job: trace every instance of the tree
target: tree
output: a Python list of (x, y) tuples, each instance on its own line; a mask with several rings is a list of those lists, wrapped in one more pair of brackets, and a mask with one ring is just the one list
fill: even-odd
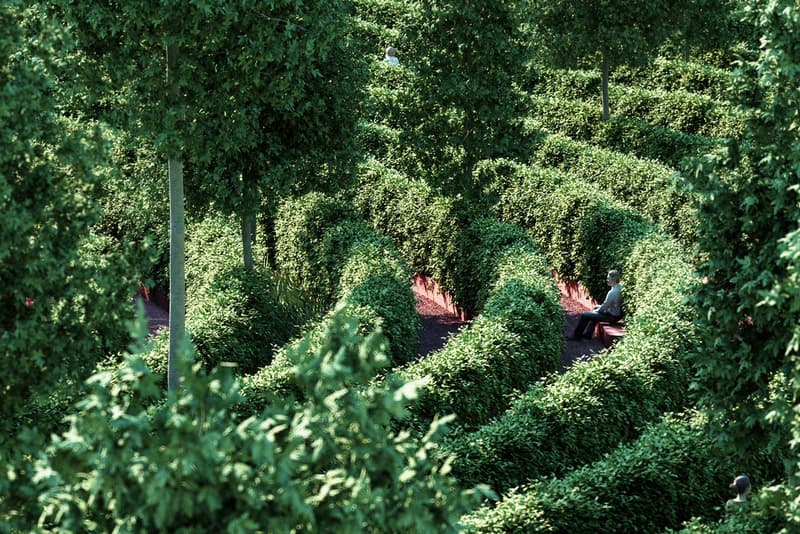
[[(184, 3), (147, 1), (126, 4), (123, 10), (113, 2), (79, 3), (56, 1), (66, 22), (70, 25), (88, 61), (81, 72), (87, 86), (88, 108), (99, 109), (99, 117), (128, 132), (155, 140), (156, 149), (169, 164), (171, 229), (170, 246), (170, 387), (178, 386), (173, 357), (184, 336), (185, 285), (183, 277), (183, 162), (187, 170), (187, 197), (242, 216), (243, 264), (252, 269), (251, 243), (263, 192), (285, 191), (301, 174), (316, 172), (329, 179), (353, 157), (348, 144), (356, 115), (351, 109), (359, 97), (359, 71), (343, 35), (347, 10), (343, 1), (302, 3), (284, 0), (265, 7), (243, 0), (236, 2), (196, 2), (187, 8)], [(165, 86), (163, 68), (164, 49), (167, 53), (169, 92)], [(325, 160), (328, 176), (318, 168)]]
[(733, 40), (741, 33), (737, 28), (735, 17), (738, 2), (730, 0), (688, 0), (687, 8), (676, 13), (677, 26), (677, 38), (680, 44), (683, 60), (688, 62), (692, 46), (706, 50), (722, 48), (734, 44)]
[(524, 55), (520, 31), (520, 6), (517, 0), (491, 1), (487, 0), (469, 1), (420, 0), (412, 4), (402, 26), (413, 48), (404, 53), (405, 62), (418, 72), (406, 97), (414, 102), (408, 108), (417, 110), (416, 123), (407, 125), (417, 162), (418, 171), (429, 176), (433, 183), (447, 192), (476, 200), (480, 195), (481, 185), (473, 183), (472, 170), (479, 160), (510, 154), (519, 138), (519, 124), (516, 120), (521, 101), (513, 78), (522, 71)]
[(536, 54), (558, 67), (573, 67), (588, 64), (599, 64), (601, 72), (602, 120), (607, 121), (610, 117), (608, 90), (610, 72), (615, 66), (643, 64), (655, 50), (673, 30), (673, 19), (669, 14), (685, 10), (685, 1), (659, 0), (613, 0), (602, 2), (587, 0), (530, 0), (531, 42), (537, 46)]
[(249, 269), (254, 264), (250, 244), (254, 239), (255, 221), (264, 197), (273, 205), (277, 197), (293, 189), (328, 187), (336, 191), (351, 174), (356, 153), (354, 135), (358, 107), (366, 80), (366, 63), (356, 56), (347, 32), (351, 23), (348, 5), (342, 0), (323, 2), (297, 2), (284, 0), (272, 3), (268, 10), (248, 2), (230, 2), (209, 14), (205, 22), (214, 29), (206, 30), (202, 38), (184, 46), (186, 61), (192, 62), (193, 82), (198, 97), (197, 104), (198, 135), (192, 151), (187, 155), (192, 174), (188, 193), (190, 202), (208, 204), (225, 214), (237, 213), (242, 219), (243, 262)]
[(699, 273), (705, 280), (691, 300), (697, 310), (703, 343), (692, 356), (696, 372), (693, 387), (700, 406), (710, 415), (718, 441), (746, 452), (766, 445), (784, 451), (788, 470), (784, 485), (776, 487), (791, 522), (800, 522), (796, 506), (800, 484), (800, 410), (800, 324), (797, 319), (800, 312), (800, 146), (797, 135), (800, 116), (800, 7), (794, 0), (750, 0), (745, 7), (746, 16), (762, 33), (759, 59), (742, 67), (735, 78), (736, 91), (747, 118), (744, 140), (704, 159), (687, 181), (702, 198), (699, 208)]
[[(28, 443), (53, 430), (32, 409), (59, 388), (68, 390), (88, 377), (99, 359), (125, 347), (128, 337), (123, 323), (132, 316), (130, 297), (133, 291), (134, 266), (121, 248), (94, 234), (92, 227), (99, 217), (99, 207), (95, 199), (98, 184), (107, 163), (103, 150), (105, 132), (95, 124), (79, 122), (60, 113), (58, 76), (64, 67), (59, 60), (74, 47), (68, 35), (33, 4), (12, 0), (0, 4), (0, 285), (0, 367), (0, 466), (0, 511), (17, 499), (29, 497), (17, 491), (26, 477)], [(3, 517), (0, 522), (6, 528), (7, 518)]]
[(71, 420), (71, 429), (58, 438), (39, 462), (40, 521), (62, 531), (139, 531), (314, 532), (318, 531), (351, 532), (373, 531), (454, 532), (462, 515), (476, 505), (482, 491), (463, 491), (449, 473), (449, 460), (441, 460), (435, 452), (448, 420), (435, 421), (426, 435), (418, 439), (401, 427), (421, 383), (405, 383), (395, 378), (374, 383), (375, 374), (389, 363), (386, 338), (378, 331), (362, 338), (357, 321), (338, 309), (323, 334), (318, 350), (309, 352), (309, 337), (291, 354), (291, 378), (309, 395), (306, 403), (276, 398), (265, 412), (237, 414), (242, 400), (229, 370), (219, 368), (206, 377), (198, 368), (184, 372), (186, 395), (162, 394), (155, 376), (139, 357), (131, 357), (118, 369), (93, 376), (89, 391)]
[(105, 351), (119, 350), (125, 343), (123, 320), (131, 316), (128, 300), (133, 289), (124, 255), (114, 258), (115, 250), (104, 251), (105, 244), (90, 231), (99, 214), (95, 198), (100, 169), (104, 164), (102, 131), (90, 125), (82, 124), (60, 115), (56, 95), (57, 50), (70, 50), (71, 40), (34, 7), (24, 8), (24, 2), (12, 1), (0, 7), (0, 186), (0, 283), (0, 360), (4, 369), (0, 397), (0, 436), (4, 436), (21, 406), (30, 400), (30, 395), (63, 380), (83, 378)]

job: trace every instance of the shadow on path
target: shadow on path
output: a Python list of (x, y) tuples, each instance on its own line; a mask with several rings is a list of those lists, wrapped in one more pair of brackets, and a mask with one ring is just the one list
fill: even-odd
[[(575, 362), (588, 359), (602, 351), (605, 347), (601, 341), (595, 337), (590, 340), (571, 341), (567, 340), (564, 341), (564, 348), (561, 356), (562, 372), (567, 370)], [(590, 310), (586, 306), (562, 293), (561, 298), (561, 305), (565, 315), (564, 337), (569, 336), (573, 333), (582, 312)]]
[(463, 323), (461, 319), (437, 304), (433, 300), (421, 295), (416, 295), (417, 301), (416, 308), (421, 320), (421, 328), (419, 332), (419, 355), (423, 357), (442, 348), (446, 343), (449, 334), (457, 332)]

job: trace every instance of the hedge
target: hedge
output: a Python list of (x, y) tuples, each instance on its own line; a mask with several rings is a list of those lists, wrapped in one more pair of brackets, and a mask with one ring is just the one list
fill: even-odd
[(669, 233), (687, 245), (694, 242), (694, 233), (697, 223), (696, 210), (689, 194), (679, 190), (675, 170), (656, 161), (637, 157), (602, 148), (557, 134), (544, 137), (532, 148), (529, 163), (546, 168), (555, 168), (583, 181), (591, 183), (604, 190), (661, 226)]
[(468, 328), (449, 340), (444, 349), (400, 371), (405, 378), (433, 377), (415, 411), (419, 419), (428, 420), (436, 414), (457, 413), (460, 423), (472, 427), (481, 424), (507, 407), (510, 391), (522, 389), (541, 376), (559, 368), (563, 317), (549, 267), (543, 260), (539, 251), (519, 228), (483, 217), (468, 225), (469, 214), (457, 213), (454, 200), (437, 194), (424, 181), (411, 179), (373, 160), (362, 166), (360, 186), (354, 194), (354, 203), (378, 230), (394, 238), (409, 264), (417, 271), (429, 275), (454, 295), (456, 303), (472, 312), (482, 312)]
[[(617, 65), (610, 74), (610, 85), (618, 84), (645, 87), (655, 90), (666, 91), (683, 91), (707, 97), (717, 101), (726, 101), (730, 93), (731, 79), (731, 72), (700, 61), (686, 61), (658, 56), (646, 65), (638, 66)], [(594, 72), (584, 70), (570, 71), (576, 94), (600, 94), (600, 76)], [(532, 93), (542, 80), (543, 74), (550, 71), (533, 62), (529, 64), (523, 89)]]
[[(187, 233), (186, 256), (186, 285), (187, 299), (186, 326), (199, 355), (210, 369), (223, 361), (237, 363), (240, 372), (248, 374), (271, 362), (273, 350), (287, 342), (298, 333), (298, 328), (306, 319), (301, 309), (283, 302), (278, 297), (273, 274), (260, 263), (250, 272), (242, 264), (240, 232), (232, 220), (221, 218), (210, 218), (189, 226)], [(255, 256), (263, 256), (264, 252), (256, 247)]]
[(731, 81), (731, 72), (708, 64), (696, 61), (686, 62), (682, 60), (657, 57), (646, 66), (636, 67), (621, 66), (616, 68), (612, 75), (613, 82), (629, 85), (645, 86), (666, 91), (680, 90), (703, 95), (718, 101), (726, 101), (730, 93)]
[[(696, 134), (712, 137), (727, 137), (740, 138), (743, 131), (743, 123), (730, 104), (680, 89), (662, 90), (645, 89), (639, 86), (627, 86), (617, 82), (609, 85), (609, 97), (613, 114), (630, 119), (638, 119), (655, 126), (691, 134)], [(577, 70), (551, 69), (542, 69), (538, 74), (529, 91), (535, 94), (557, 98), (579, 100), (596, 106), (600, 96), (600, 74)]]
[(559, 369), (562, 346), (563, 318), (558, 291), (553, 283), (550, 271), (539, 252), (519, 228), (490, 219), (480, 219), (471, 225), (468, 233), (476, 238), (471, 249), (462, 250), (466, 265), (475, 269), (470, 278), (484, 280), (476, 288), (475, 308), (483, 311), (469, 327), (450, 339), (444, 348), (400, 370), (399, 374), (405, 381), (431, 377), (412, 412), (426, 425), (437, 415), (456, 414), (458, 422), (468, 428), (475, 428), (502, 413), (508, 406), (510, 393), (521, 391), (540, 377)]
[(667, 416), (660, 423), (649, 428), (636, 442), (620, 447), (598, 462), (574, 471), (560, 479), (543, 480), (511, 495), (492, 509), (484, 508), (466, 517), (464, 521), (471, 531), (486, 533), (535, 532), (613, 532), (617, 533), (660, 532), (669, 527), (676, 527), (694, 515), (709, 515), (728, 498), (727, 486), (734, 475), (747, 466), (755, 467), (756, 460), (718, 454), (712, 438), (697, 417), (690, 419), (685, 415), (681, 417)]
[(371, 158), (359, 167), (359, 185), (353, 193), (353, 203), (368, 223), (380, 233), (394, 239), (406, 262), (413, 271), (430, 276), (446, 291), (452, 294), (459, 305), (463, 305), (467, 297), (456, 287), (455, 266), (459, 259), (459, 237), (463, 223), (455, 208), (455, 203), (453, 199), (439, 195), (424, 181), (411, 179)]
[(578, 101), (560, 98), (534, 95), (529, 98), (529, 118), (526, 122), (526, 128), (543, 129), (551, 133), (560, 133), (578, 140), (588, 141), (603, 147), (645, 158), (654, 159), (673, 167), (679, 167), (684, 159), (700, 156), (722, 143), (719, 139), (680, 132), (649, 124), (645, 122), (613, 115), (609, 121), (600, 121), (600, 106)]
[[(376, 235), (347, 203), (318, 193), (310, 193), (299, 198), (286, 200), (280, 207), (276, 221), (278, 268), (302, 286), (323, 295), (332, 307), (336, 304), (348, 308), (350, 314), (360, 318), (366, 333), (380, 323), (389, 342), (393, 366), (398, 366), (416, 357), (419, 320), (415, 307), (416, 301), (411, 289), (410, 274), (391, 240)], [(272, 364), (244, 381), (243, 388), (249, 407), (255, 409), (276, 393), (293, 393), (303, 396), (302, 392), (294, 390), (288, 379), (292, 365), (286, 358), (287, 351), (297, 351), (303, 340), (299, 339), (277, 351)], [(309, 327), (308, 334), (312, 344), (305, 350), (310, 353), (317, 349), (318, 334), (323, 332), (332, 313), (327, 318)]]
[(606, 194), (576, 180), (552, 181), (546, 173), (506, 162), (497, 166), (498, 179), (496, 209), (503, 219), (525, 226), (541, 244), (551, 263), (568, 279), (579, 279), (600, 300), (605, 293), (605, 271), (615, 267), (621, 269), (628, 334), (613, 350), (571, 368), (567, 373), (538, 384), (516, 400), (510, 409), (495, 421), (473, 433), (456, 437), (446, 449), (457, 454), (453, 472), (468, 484), (476, 481), (490, 483), (498, 492), (539, 477), (593, 461), (620, 442), (633, 440), (645, 425), (666, 410), (681, 409), (687, 397), (688, 377), (683, 355), (694, 341), (691, 312), (682, 302), (679, 286), (690, 283), (693, 268), (684, 260), (680, 246)]

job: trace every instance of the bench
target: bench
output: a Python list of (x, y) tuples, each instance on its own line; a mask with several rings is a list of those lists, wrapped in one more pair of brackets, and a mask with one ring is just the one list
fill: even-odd
[(624, 320), (622, 320), (614, 323), (602, 322), (598, 322), (595, 327), (595, 336), (603, 343), (606, 348), (611, 346), (625, 336), (626, 330)]

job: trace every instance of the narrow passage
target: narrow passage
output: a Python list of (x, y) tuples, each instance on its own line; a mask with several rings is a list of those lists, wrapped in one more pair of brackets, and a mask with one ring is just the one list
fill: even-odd
[[(574, 363), (583, 359), (587, 359), (600, 352), (605, 348), (602, 342), (595, 337), (590, 340), (570, 341), (565, 340), (561, 358), (562, 372), (567, 370)], [(561, 305), (565, 315), (564, 337), (568, 336), (572, 334), (579, 320), (581, 314), (585, 311), (590, 311), (587, 307), (578, 301), (562, 293), (561, 296)]]
[(463, 323), (461, 319), (425, 296), (416, 294), (417, 301), (416, 308), (421, 320), (421, 327), (419, 333), (419, 355), (423, 357), (442, 348), (445, 344), (449, 334), (457, 332)]

